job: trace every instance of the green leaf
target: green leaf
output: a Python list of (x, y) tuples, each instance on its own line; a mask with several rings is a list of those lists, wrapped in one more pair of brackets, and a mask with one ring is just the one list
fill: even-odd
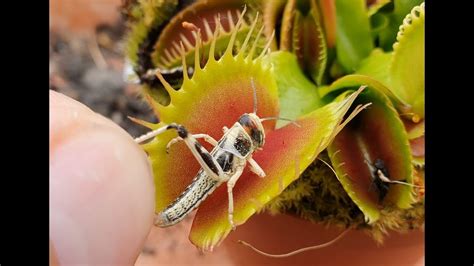
[(389, 70), (390, 65), (392, 58), (392, 52), (385, 53), (381, 48), (375, 48), (367, 59), (362, 60), (360, 65), (355, 74), (360, 74), (368, 76), (382, 83), (382, 84), (390, 89)]
[(357, 87), (363, 85), (369, 86), (372, 90), (376, 90), (385, 95), (389, 98), (391, 102), (397, 110), (401, 113), (405, 113), (409, 106), (406, 104), (390, 91), (388, 88), (378, 81), (368, 76), (356, 74), (347, 75), (335, 81), (328, 87), (320, 87), (319, 91), (321, 98), (330, 98), (336, 93), (338, 93), (342, 90), (352, 87)]
[(393, 61), (391, 62), (390, 69), (391, 90), (404, 101), (412, 106), (412, 112), (423, 118), (424, 116), (424, 93), (425, 89), (424, 84), (424, 19), (425, 17), (424, 4), (414, 8), (410, 14), (406, 17), (397, 36), (397, 41), (394, 45)]
[(381, 13), (377, 13), (370, 17), (371, 30), (371, 34), (374, 40), (376, 40), (381, 32), (386, 29), (389, 25), (389, 20), (388, 16)]
[(371, 36), (369, 19), (364, 0), (336, 0), (336, 43), (337, 59), (347, 72), (353, 72), (357, 67), (361, 60), (368, 56), (373, 48), (373, 45)]
[(368, 8), (368, 15), (371, 16), (375, 15), (376, 14), (381, 14), (376, 12), (380, 11), (378, 10), (380, 9), (392, 1), (390, 0), (376, 0), (374, 4), (373, 2)]
[[(317, 88), (302, 72), (298, 64), (296, 56), (292, 53), (284, 51), (279, 51), (277, 52), (271, 53), (270, 59), (274, 69), (274, 73), (278, 73), (275, 77), (279, 92), (280, 108), (280, 116), (291, 119), (295, 119), (316, 109), (324, 105), (320, 98)], [(277, 127), (284, 123), (278, 120)]]
[(396, 39), (397, 34), (399, 27), (402, 23), (403, 20), (407, 14), (409, 14), (412, 9), (416, 6), (421, 4), (424, 0), (394, 0), (394, 9), (392, 13), (388, 14), (389, 20), (390, 20), (389, 25), (380, 35), (380, 45), (383, 49), (387, 51), (392, 50), (392, 46)]

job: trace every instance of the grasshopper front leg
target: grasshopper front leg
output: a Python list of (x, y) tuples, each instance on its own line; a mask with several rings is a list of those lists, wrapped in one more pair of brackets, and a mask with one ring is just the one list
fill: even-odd
[(247, 161), (250, 165), (250, 170), (254, 173), (258, 175), (258, 176), (262, 178), (266, 176), (265, 172), (263, 170), (258, 164), (252, 157), (249, 157), (247, 160)]
[[(233, 189), (236, 183), (242, 174), (243, 172), (243, 168), (238, 168), (234, 174), (228, 181), (227, 183), (228, 193), (228, 199), (229, 203), (228, 208), (228, 218), (229, 222), (232, 227), (232, 230), (235, 230), (236, 227), (233, 220), (233, 213), (234, 209), (233, 200)], [(265, 177), (265, 173), (263, 170), (252, 157), (247, 158), (247, 162), (249, 162), (251, 171), (258, 175), (260, 177)]]
[(228, 216), (229, 222), (232, 227), (232, 230), (235, 230), (236, 227), (233, 220), (233, 213), (234, 209), (233, 200), (233, 189), (236, 183), (242, 174), (243, 170), (243, 168), (238, 168), (234, 174), (228, 181), (227, 183), (228, 193), (228, 202), (229, 200), (228, 209)]

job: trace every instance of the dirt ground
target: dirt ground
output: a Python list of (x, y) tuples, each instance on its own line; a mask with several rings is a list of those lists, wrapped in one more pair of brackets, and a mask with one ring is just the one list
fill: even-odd
[(143, 100), (138, 97), (139, 87), (133, 84), (127, 84), (123, 73), (124, 65), (124, 57), (123, 53), (124, 45), (124, 27), (120, 20), (114, 25), (102, 25), (97, 28), (97, 33), (91, 37), (77, 37), (73, 34), (54, 32), (50, 33), (50, 89), (60, 92), (85, 104), (95, 111), (111, 119), (122, 127), (134, 137), (144, 133), (147, 129), (132, 122), (127, 116), (134, 117), (153, 122), (157, 121), (150, 109)]

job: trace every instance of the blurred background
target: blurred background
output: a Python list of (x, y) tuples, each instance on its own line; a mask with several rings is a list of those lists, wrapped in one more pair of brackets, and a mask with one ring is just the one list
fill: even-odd
[(120, 11), (121, 0), (102, 0), (98, 1), (84, 0), (50, 0), (50, 77), (50, 89), (64, 94), (85, 104), (95, 111), (113, 120), (133, 136), (137, 136), (145, 132), (147, 129), (132, 122), (126, 116), (138, 117), (147, 121), (156, 122), (156, 119), (146, 104), (137, 97), (138, 86), (133, 84), (126, 84), (124, 70), (125, 65), (124, 54), (124, 45), (125, 23)]
[[(153, 227), (135, 265), (309, 265), (424, 265), (423, 251), (424, 247), (423, 232), (415, 232), (405, 235), (392, 233), (382, 248), (371, 239), (361, 232), (351, 232), (335, 244), (322, 250), (309, 252), (283, 259), (276, 259), (264, 257), (238, 244), (237, 240), (242, 239), (272, 253), (283, 253), (306, 246), (327, 242), (340, 234), (340, 230), (316, 224), (296, 218), (282, 215), (273, 217), (267, 214), (260, 214), (255, 216), (228, 237), (213, 253), (201, 253), (189, 242), (188, 237), (193, 215), (188, 216), (184, 221), (175, 226), (164, 229)], [(126, 116), (130, 116), (153, 122), (157, 121), (149, 107), (138, 96), (139, 86), (125, 83), (124, 37), (126, 33), (125, 24), (120, 11), (121, 0), (50, 0), (50, 70), (49, 74), (50, 89), (64, 94), (85, 104), (95, 111), (109, 118), (118, 124), (134, 137), (143, 134), (147, 129), (133, 123)]]

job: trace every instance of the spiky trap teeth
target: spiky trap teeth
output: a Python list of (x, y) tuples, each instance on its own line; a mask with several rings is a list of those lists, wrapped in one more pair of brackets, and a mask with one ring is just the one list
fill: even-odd
[[(194, 73), (191, 77), (184, 73), (181, 89), (175, 90), (158, 71), (157, 75), (170, 97), (170, 102), (167, 106), (157, 103), (149, 94), (146, 97), (161, 122), (155, 125), (147, 123), (142, 124), (154, 129), (170, 123), (182, 124), (192, 133), (205, 133), (216, 139), (222, 139), (222, 126), (231, 127), (242, 114), (252, 112), (254, 102), (251, 81), (255, 84), (257, 103), (257, 116), (262, 117), (274, 117), (279, 115), (278, 91), (272, 67), (267, 57), (271, 39), (270, 38), (259, 54), (255, 53), (262, 30), (253, 38), (253, 33), (257, 25), (256, 18), (252, 23), (246, 36), (240, 38), (241, 45), (236, 50), (235, 46), (239, 30), (243, 27), (244, 9), (231, 33), (228, 44), (223, 54), (217, 60), (214, 53), (216, 48), (216, 38), (210, 43), (207, 61), (201, 67), (201, 38), (198, 31), (194, 57)], [(343, 100), (338, 101), (311, 112), (297, 119), (296, 124), (290, 124), (275, 130), (275, 121), (264, 122), (266, 139), (263, 150), (255, 153), (253, 157), (267, 174), (265, 178), (258, 178), (246, 168), (234, 188), (234, 223), (240, 225), (272, 199), (282, 192), (291, 182), (298, 178), (301, 173), (332, 140), (345, 124), (366, 106), (359, 106), (344, 120), (344, 116), (363, 88)], [(143, 146), (149, 156), (155, 176), (156, 192), (156, 212), (161, 211), (184, 191), (186, 186), (190, 184), (200, 167), (189, 150), (181, 143), (176, 143), (167, 155), (165, 146), (176, 135), (164, 133)], [(210, 250), (224, 239), (231, 230), (228, 219), (227, 188), (221, 185), (199, 206), (191, 231), (190, 240), (201, 249)], [(183, 68), (187, 67), (183, 44), (181, 47)], [(217, 36), (218, 26), (213, 34)]]
[[(197, 5), (198, 11), (197, 11), (195, 5), (185, 10), (167, 25), (157, 43), (152, 57), (156, 65), (161, 68), (172, 68), (180, 65), (183, 54), (188, 64), (192, 61), (196, 52), (195, 48), (199, 40), (200, 47), (202, 51), (203, 62), (207, 61), (205, 57), (209, 51), (211, 45), (217, 46), (217, 56), (222, 55), (224, 45), (226, 45), (234, 32), (242, 36), (246, 36), (252, 26), (246, 20), (257, 22), (257, 19), (252, 19), (252, 16), (245, 14), (248, 18), (242, 16), (243, 12), (238, 8), (230, 8), (214, 9), (212, 14), (207, 14), (203, 16), (195, 16), (195, 12), (203, 11), (198, 8), (204, 5)], [(239, 26), (236, 21), (241, 21)]]
[[(165, 105), (169, 104), (169, 96), (153, 72), (160, 70), (174, 89), (181, 88), (182, 80), (176, 77), (184, 72), (191, 76), (194, 71), (193, 66), (197, 46), (199, 48), (201, 67), (205, 64), (212, 45), (214, 50), (213, 54), (217, 59), (224, 54), (233, 32), (237, 32), (233, 49), (240, 50), (244, 40), (252, 27), (252, 21), (257, 25), (252, 28), (261, 28), (261, 20), (254, 9), (247, 11), (246, 1), (199, 1), (191, 4), (173, 15), (178, 5), (177, 1), (168, 0), (159, 2), (145, 1), (135, 7), (138, 21), (132, 24), (127, 51), (131, 62), (146, 92), (158, 102)], [(255, 29), (251, 37), (257, 39), (254, 53), (260, 53), (270, 36), (259, 33)], [(189, 68), (183, 68), (182, 63), (183, 56)], [(241, 16), (240, 24), (237, 28), (237, 22)], [(246, 11), (242, 17), (243, 6)]]
[[(142, 68), (143, 95), (161, 122), (157, 124), (134, 120), (152, 130), (167, 124), (174, 123), (182, 124), (193, 134), (204, 133), (219, 141), (222, 137), (223, 127), (230, 128), (242, 114), (253, 112), (252, 79), (255, 84), (258, 102), (256, 114), (260, 117), (284, 116), (296, 120), (297, 125), (287, 124), (277, 128), (275, 121), (264, 122), (266, 139), (263, 149), (252, 156), (266, 173), (265, 179), (258, 178), (246, 168), (234, 188), (234, 221), (237, 226), (246, 222), (254, 213), (265, 210), (275, 213), (290, 213), (309, 220), (364, 230), (381, 242), (388, 230), (404, 231), (422, 227), (424, 220), (424, 114), (420, 111), (424, 104), (418, 94), (412, 98), (403, 96), (414, 87), (408, 80), (418, 80), (416, 92), (424, 91), (424, 80), (404, 71), (407, 62), (419, 62), (408, 47), (424, 48), (413, 36), (420, 38), (424, 21), (424, 5), (415, 8), (403, 23), (394, 52), (362, 62), (362, 73), (351, 74), (325, 85), (331, 78), (328, 67), (337, 63), (335, 29), (336, 14), (327, 1), (275, 1), (276, 5), (261, 4), (243, 5), (260, 2), (239, 0), (223, 1), (197, 1), (183, 9), (177, 1), (162, 0), (159, 5), (166, 8), (154, 15), (141, 3), (143, 18), (135, 16), (135, 23), (147, 31), (134, 34), (141, 44), (135, 43), (134, 65)], [(178, 197), (192, 181), (201, 167), (183, 143), (177, 143), (166, 153), (166, 144), (177, 135), (168, 131), (143, 145), (152, 164), (156, 187), (156, 211), (160, 212)], [(190, 234), (190, 241), (202, 250), (213, 250), (229, 233), (227, 188), (223, 185), (216, 189), (198, 208)], [(374, 70), (372, 63), (384, 59), (384, 71)], [(404, 117), (410, 112), (419, 118), (410, 125)], [(269, 56), (271, 50), (285, 49)], [(204, 147), (210, 151), (212, 147), (203, 142)], [(392, 84), (400, 84), (398, 92)], [(276, 28), (277, 40), (272, 39)], [(264, 23), (272, 28), (263, 28)]]
[[(201, 54), (202, 44), (200, 31), (195, 32), (196, 39), (193, 56), (193, 66), (194, 72), (192, 76), (183, 73), (182, 85), (177, 91), (157, 72), (159, 78), (170, 97), (170, 103), (166, 106), (158, 103), (150, 96), (145, 96), (162, 123), (178, 123), (184, 125), (191, 133), (205, 133), (218, 140), (222, 137), (222, 130), (224, 126), (231, 127), (243, 113), (250, 113), (253, 109), (253, 96), (251, 84), (251, 79), (255, 83), (258, 102), (257, 107), (257, 115), (261, 117), (274, 116), (278, 114), (278, 98), (277, 89), (270, 64), (263, 60), (267, 53), (268, 48), (260, 49), (260, 53), (256, 54), (261, 31), (256, 36), (254, 34), (257, 24), (257, 18), (252, 22), (247, 35), (239, 40), (240, 44), (239, 49), (234, 49), (240, 28), (245, 27), (243, 20), (245, 13), (244, 9), (230, 34), (228, 44), (220, 55), (216, 55), (217, 38), (213, 38), (205, 55), (205, 63), (201, 67), (202, 59)], [(183, 145), (175, 144), (168, 155), (165, 147), (173, 135), (169, 134), (163, 134), (143, 146), (150, 157), (155, 177), (156, 189), (156, 212), (160, 211), (180, 195), (191, 182), (200, 167), (191, 154)], [(211, 249), (224, 237), (223, 233), (229, 230), (227, 219), (215, 219), (216, 225), (205, 224), (211, 228), (203, 229), (193, 229), (190, 238), (197, 246), (204, 249)], [(205, 212), (207, 202), (215, 202), (211, 197), (200, 206), (196, 219), (209, 216)], [(184, 44), (180, 43), (182, 68), (187, 68), (188, 64)], [(236, 219), (238, 224), (239, 204), (237, 191), (235, 195), (236, 207)], [(266, 130), (271, 130), (275, 125), (274, 120), (264, 124)], [(217, 36), (222, 27), (218, 23), (212, 35)], [(195, 221), (193, 228), (202, 227), (202, 222)], [(154, 125), (146, 124), (153, 129), (158, 127), (162, 124)], [(220, 214), (225, 212), (214, 207)], [(202, 233), (204, 237), (198, 236)]]
[[(171, 100), (170, 104), (160, 105), (153, 101), (149, 103), (153, 106), (157, 116), (163, 121), (174, 118), (173, 112), (177, 112), (180, 109), (187, 109), (193, 105), (197, 105), (196, 100), (213, 89), (204, 85), (207, 84), (214, 86), (235, 86), (243, 84), (236, 81), (229, 81), (230, 77), (239, 78), (248, 85), (251, 79), (254, 79), (257, 86), (270, 86), (272, 91), (276, 94), (276, 86), (271, 76), (271, 65), (266, 62), (263, 58), (268, 52), (269, 46), (269, 40), (263, 48), (259, 47), (262, 33), (261, 27), (256, 36), (254, 36), (258, 19), (258, 13), (249, 28), (246, 36), (238, 38), (238, 34), (242, 32), (241, 29), (247, 27), (244, 17), (246, 13), (245, 7), (237, 21), (228, 35), (228, 42), (226, 47), (220, 47), (218, 52), (217, 46), (219, 39), (217, 38), (222, 30), (222, 26), (219, 22), (213, 32), (206, 34), (212, 34), (207, 50), (203, 51), (202, 31), (193, 29), (193, 34), (195, 38), (195, 43), (192, 49), (193, 60), (189, 68), (189, 50), (186, 50), (184, 43), (180, 42), (179, 46), (180, 60), (183, 69), (193, 68), (192, 76), (189, 75), (188, 71), (182, 71), (182, 86), (178, 89), (173, 88), (163, 77), (159, 70), (155, 72)], [(220, 99), (206, 107), (206, 112), (209, 113), (225, 99)], [(195, 98), (190, 98), (188, 93), (195, 93)], [(270, 104), (262, 100), (261, 105), (267, 105)], [(233, 95), (226, 95), (225, 98), (231, 99)], [(145, 90), (145, 94), (151, 94), (149, 90)], [(234, 93), (236, 93), (240, 90), (236, 87)], [(272, 103), (277, 109), (278, 103)], [(196, 115), (205, 116), (196, 111)], [(150, 96), (146, 99), (151, 100), (154, 98)], [(238, 48), (235, 47), (237, 41), (239, 43)], [(252, 102), (248, 100), (248, 105)], [(267, 98), (262, 96), (263, 99)]]

